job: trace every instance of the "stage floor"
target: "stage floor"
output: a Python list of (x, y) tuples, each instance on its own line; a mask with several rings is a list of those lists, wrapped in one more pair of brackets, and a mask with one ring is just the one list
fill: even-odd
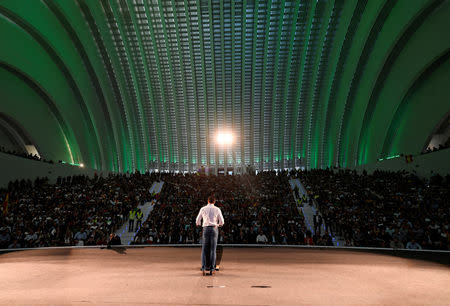
[[(215, 276), (202, 276), (200, 270), (200, 248), (147, 247), (143, 248), (130, 248), (121, 252), (105, 249), (56, 249), (20, 251), (0, 255), (0, 305), (24, 304), (117, 305), (131, 304), (172, 305), (301, 305), (330, 304), (450, 305), (450, 270), (448, 266), (428, 262), (354, 251), (280, 248), (224, 248), (221, 269)], [(264, 288), (251, 286), (269, 286)]]

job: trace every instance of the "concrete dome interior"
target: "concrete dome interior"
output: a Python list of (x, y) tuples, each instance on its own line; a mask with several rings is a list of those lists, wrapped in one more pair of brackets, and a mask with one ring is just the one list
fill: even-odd
[[(320, 168), (331, 166), (353, 167), (398, 154), (415, 154), (421, 152), (438, 124), (450, 110), (450, 17), (450, 0), (365, 0), (355, 1), (333, 0), (241, 0), (214, 1), (194, 0), (117, 0), (23, 1), (7, 0), (0, 3), (0, 30), (2, 41), (0, 52), (0, 113), (16, 122), (27, 134), (41, 155), (48, 159), (84, 164), (89, 168), (121, 172), (152, 169), (188, 171), (216, 165), (252, 165), (256, 170), (299, 167)], [(233, 131), (233, 144), (226, 147), (216, 145), (214, 136), (222, 130)]]

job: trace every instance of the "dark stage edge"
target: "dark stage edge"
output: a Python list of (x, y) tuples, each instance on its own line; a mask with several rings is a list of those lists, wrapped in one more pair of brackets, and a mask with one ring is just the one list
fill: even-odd
[(243, 305), (354, 305), (368, 304), (401, 305), (450, 305), (450, 267), (441, 264), (380, 254), (338, 250), (271, 248), (224, 248), (221, 269), (215, 276), (202, 276), (200, 270), (200, 248), (149, 247), (114, 250), (102, 249), (44, 249), (13, 252), (0, 254), (0, 305), (26, 304), (31, 305), (65, 304), (70, 305)]

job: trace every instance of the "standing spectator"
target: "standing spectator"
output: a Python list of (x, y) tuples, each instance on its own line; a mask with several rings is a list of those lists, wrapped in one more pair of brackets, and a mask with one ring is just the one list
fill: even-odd
[(128, 231), (131, 232), (133, 231), (134, 226), (134, 222), (136, 215), (136, 210), (134, 208), (129, 211), (129, 224)]
[(136, 231), (138, 231), (141, 226), (143, 217), (143, 211), (142, 213), (141, 209), (138, 209), (136, 213)]

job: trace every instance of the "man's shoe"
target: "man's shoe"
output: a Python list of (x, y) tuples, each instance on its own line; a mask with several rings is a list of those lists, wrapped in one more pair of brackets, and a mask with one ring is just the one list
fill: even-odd
[(210, 275), (215, 275), (215, 270), (210, 270), (209, 276)]
[(205, 276), (206, 276), (206, 271), (204, 270), (202, 270), (202, 275)]

